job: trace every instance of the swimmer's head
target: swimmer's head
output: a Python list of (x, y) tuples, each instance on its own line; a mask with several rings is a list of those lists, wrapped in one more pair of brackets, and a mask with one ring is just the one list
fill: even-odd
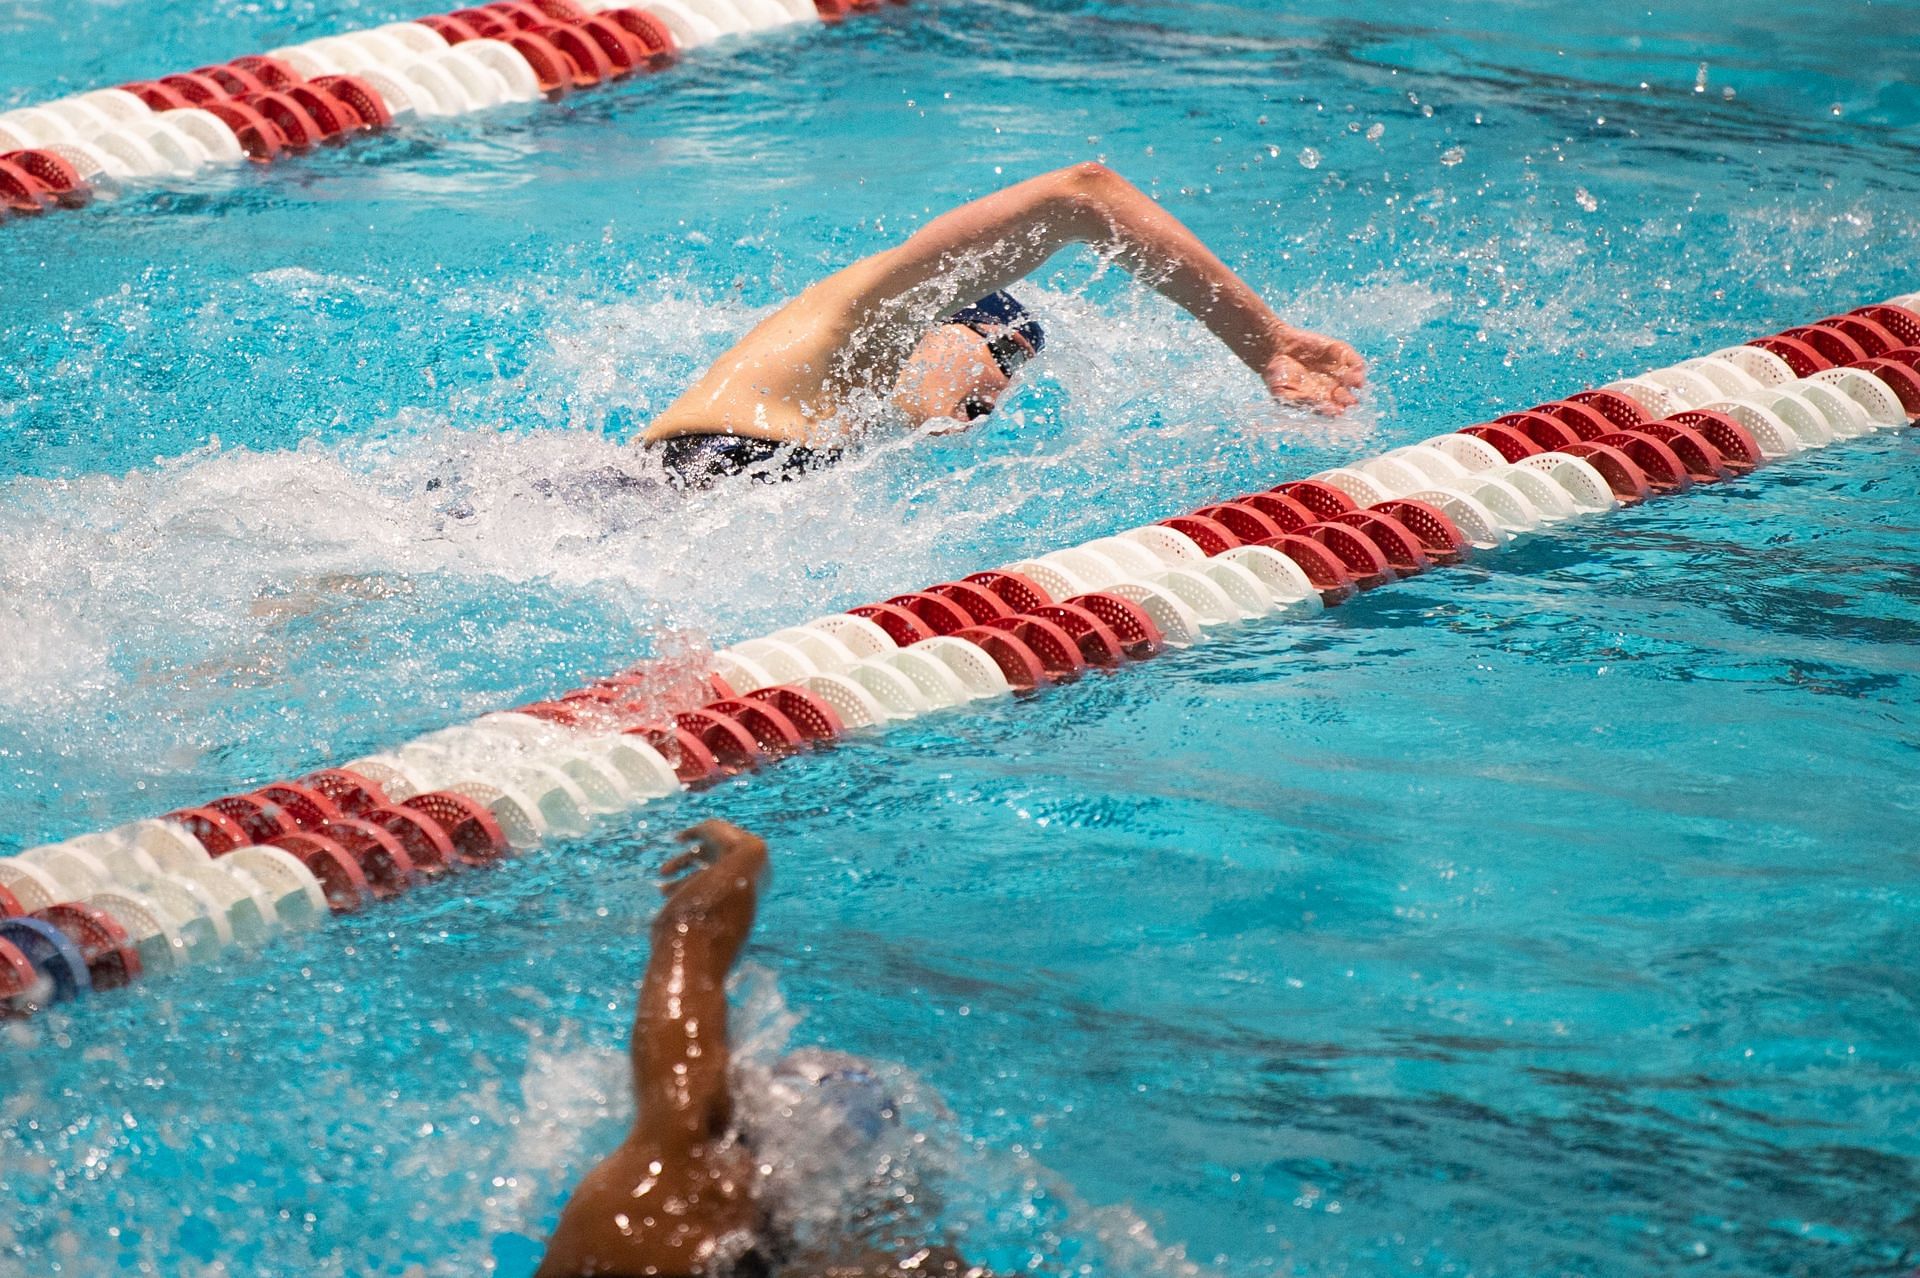
[(1000, 291), (964, 307), (930, 330), (906, 362), (894, 391), (894, 403), (917, 423), (944, 417), (972, 422), (991, 412), (1019, 369), (1044, 347), (1045, 337), (1041, 325), (1010, 295)]
[(899, 1122), (896, 1103), (885, 1082), (865, 1061), (848, 1054), (804, 1047), (781, 1058), (771, 1070), (769, 1093), (788, 1119), (800, 1119), (811, 1142), (849, 1147), (870, 1145)]

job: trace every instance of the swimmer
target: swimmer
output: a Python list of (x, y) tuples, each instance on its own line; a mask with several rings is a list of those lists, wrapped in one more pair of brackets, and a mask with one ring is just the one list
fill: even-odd
[(1263, 380), (1274, 398), (1333, 414), (1353, 404), (1366, 367), (1352, 346), (1288, 324), (1178, 220), (1112, 170), (1087, 162), (1027, 180), (938, 216), (902, 244), (847, 267), (808, 288), (752, 330), (649, 426), (641, 440), (659, 450), (670, 477), (692, 488), (744, 471), (764, 480), (784, 480), (837, 460), (846, 441), (841, 412), (855, 398), (884, 395), (916, 427), (944, 418), (962, 430), (988, 416), (1021, 367), (1044, 349), (1042, 326), (1006, 290), (1070, 244), (1086, 243), (1194, 315)]
[[(662, 870), (665, 904), (653, 922), (651, 952), (643, 980), (629, 1049), (638, 1117), (620, 1147), (583, 1177), (563, 1211), (536, 1278), (767, 1278), (780, 1272), (832, 1278), (982, 1275), (944, 1246), (925, 1246), (897, 1255), (791, 1255), (756, 1194), (756, 1172), (749, 1136), (738, 1132), (731, 1084), (726, 979), (752, 927), (768, 856), (763, 840), (723, 821), (708, 821), (680, 834), (693, 848), (669, 860)], [(815, 1054), (815, 1060), (775, 1070), (778, 1087), (807, 1090), (818, 1102), (844, 1110), (849, 1133), (872, 1132), (892, 1119), (879, 1081), (854, 1058)]]

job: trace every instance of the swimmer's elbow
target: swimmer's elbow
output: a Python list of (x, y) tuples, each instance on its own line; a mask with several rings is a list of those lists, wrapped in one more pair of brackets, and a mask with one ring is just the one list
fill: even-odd
[(1083, 161), (1058, 170), (1054, 176), (1071, 194), (1096, 195), (1109, 192), (1117, 186), (1127, 186), (1126, 180), (1105, 164), (1097, 161)]
[(1100, 233), (1111, 221), (1115, 210), (1138, 191), (1126, 179), (1105, 164), (1095, 161), (1086, 161), (1055, 171), (1052, 197), (1067, 210), (1080, 236)]

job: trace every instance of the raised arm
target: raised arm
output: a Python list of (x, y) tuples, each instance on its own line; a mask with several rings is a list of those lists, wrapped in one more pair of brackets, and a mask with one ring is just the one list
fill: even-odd
[(898, 247), (876, 255), (845, 273), (858, 278), (872, 333), (924, 322), (1031, 274), (1059, 250), (1073, 243), (1086, 243), (1198, 318), (1265, 382), (1274, 396), (1336, 411), (1351, 404), (1364, 378), (1364, 362), (1346, 343), (1290, 326), (1183, 224), (1116, 173), (1102, 165), (1088, 162), (1030, 179), (939, 216)]
[(768, 861), (764, 841), (726, 822), (707, 821), (680, 836), (696, 845), (663, 867), (665, 904), (652, 925), (652, 948), (641, 991), (630, 1048), (638, 1112), (633, 1139), (654, 1142), (661, 1150), (683, 1150), (724, 1135), (731, 1120), (725, 979), (752, 929), (760, 883)]

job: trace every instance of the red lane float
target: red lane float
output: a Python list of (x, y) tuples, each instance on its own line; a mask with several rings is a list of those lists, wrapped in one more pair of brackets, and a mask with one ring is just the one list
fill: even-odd
[(1005, 602), (1010, 609), (1019, 612), (1028, 612), (1052, 603), (1051, 595), (1024, 574), (1007, 571), (989, 571), (972, 574), (963, 579), (967, 583), (981, 586)]
[[(1317, 516), (1299, 501), (1277, 492), (1256, 492), (1235, 497), (1230, 503), (1201, 508), (1202, 512), (1222, 509), (1226, 506), (1248, 507), (1258, 512), (1274, 525), (1277, 531), (1268, 536), (1274, 536), (1294, 532), (1318, 520)], [(1259, 539), (1251, 538), (1237, 529), (1236, 534), (1250, 544)]]
[[(1113, 631), (1127, 657), (1138, 660), (1155, 655), (1163, 648), (1164, 637), (1149, 616), (1136, 604), (1119, 596), (1107, 593), (1093, 593), (1067, 599), (1064, 606), (1082, 610)], [(1045, 615), (1046, 609), (1033, 609), (1036, 615)]]
[(132, 946), (126, 929), (104, 910), (82, 903), (63, 903), (54, 905), (32, 916), (58, 928), (79, 951), (86, 966), (91, 988), (97, 991), (121, 988), (140, 978), (143, 971), (141, 960)]
[(1014, 611), (1005, 600), (979, 583), (959, 581), (942, 583), (930, 586), (922, 593), (934, 595), (956, 604), (976, 623), (983, 623), (1013, 615)]
[(1319, 520), (1329, 519), (1356, 509), (1355, 501), (1343, 491), (1318, 481), (1307, 480), (1283, 483), (1274, 487), (1271, 491), (1295, 500)]
[(783, 686), (774, 686), (748, 692), (747, 699), (760, 702), (779, 713), (797, 729), (804, 743), (823, 743), (842, 735), (844, 727), (837, 714), (824, 701), (800, 689)]
[(1300, 533), (1289, 534), (1260, 543), (1260, 547), (1275, 550), (1295, 563), (1319, 592), (1325, 606), (1334, 606), (1355, 594), (1359, 586), (1341, 558), (1303, 529)]
[(957, 633), (955, 637), (975, 644), (997, 665), (1010, 687), (1017, 691), (1031, 691), (1050, 681), (1047, 664), (1019, 636), (985, 628), (971, 628)]
[(1629, 432), (1665, 445), (1693, 482), (1716, 482), (1730, 478), (1734, 472), (1722, 452), (1702, 434), (1686, 426), (1669, 421), (1650, 422)]
[(1353, 586), (1363, 590), (1373, 589), (1397, 579), (1385, 551), (1362, 530), (1335, 521), (1326, 521), (1307, 528), (1299, 535), (1322, 546), (1340, 562)]
[(914, 613), (893, 603), (886, 603), (850, 609), (848, 614), (875, 621), (897, 645), (904, 647), (934, 636), (935, 632)]
[(376, 899), (389, 899), (402, 893), (415, 883), (423, 871), (416, 870), (413, 859), (400, 839), (392, 832), (370, 821), (358, 818), (342, 817), (323, 821), (313, 832), (337, 845), (356, 863), (370, 892)]
[(1617, 423), (1588, 404), (1576, 399), (1562, 399), (1541, 404), (1532, 410), (1562, 423), (1574, 432), (1580, 440), (1589, 440), (1618, 428)]
[(1160, 521), (1160, 526), (1172, 528), (1190, 538), (1206, 554), (1210, 557), (1241, 545), (1241, 541), (1232, 530), (1219, 521), (1203, 515), (1192, 514), (1184, 516), (1178, 516)]
[(1393, 499), (1370, 506), (1371, 511), (1394, 519), (1417, 538), (1427, 557), (1434, 563), (1453, 564), (1463, 561), (1468, 551), (1468, 541), (1451, 519), (1441, 511), (1427, 503), (1409, 499)]
[(0, 206), (11, 212), (31, 214), (43, 211), (52, 204), (51, 191), (38, 179), (14, 162), (21, 152), (14, 152), (0, 158)]
[(1120, 664), (1131, 655), (1116, 631), (1092, 612), (1078, 605), (1063, 604), (1046, 606), (1027, 614), (1033, 620), (1046, 622), (1056, 627), (1077, 645), (1083, 662), (1089, 666), (1110, 668)]
[(1833, 367), (1833, 363), (1806, 342), (1794, 337), (1775, 335), (1753, 340), (1747, 344), (1776, 355), (1783, 359), (1797, 377), (1807, 377), (1817, 372)]
[(199, 841), (210, 856), (218, 857), (249, 844), (251, 840), (246, 832), (231, 817), (210, 807), (198, 807), (176, 811), (163, 818), (181, 825)]
[(726, 774), (717, 756), (700, 738), (675, 724), (671, 727), (656, 727), (629, 729), (630, 733), (648, 741), (673, 767), (680, 782), (690, 787), (705, 784)]
[(284, 850), (301, 862), (322, 886), (329, 908), (336, 913), (356, 912), (372, 899), (373, 893), (357, 860), (335, 840), (319, 834), (296, 832), (272, 840), (269, 845)]
[(1465, 428), (1460, 433), (1483, 440), (1493, 446), (1507, 462), (1513, 463), (1543, 451), (1532, 439), (1510, 426), (1490, 423)]
[(1580, 441), (1584, 437), (1565, 421), (1535, 410), (1501, 416), (1493, 425), (1505, 427), (1525, 437), (1537, 450), (1550, 451), (1564, 448)]
[(1027, 615), (1003, 617), (985, 624), (983, 628), (1013, 637), (1040, 659), (1045, 673), (1050, 680), (1064, 680), (1077, 677), (1085, 671), (1087, 664), (1078, 642), (1063, 626), (1048, 618)]
[[(437, 876), (458, 863), (452, 841), (446, 830), (418, 809), (396, 805), (384, 805), (365, 812), (363, 820), (387, 833), (400, 845), (409, 863), (420, 875)], [(351, 841), (343, 841), (344, 846), (352, 846)]]

